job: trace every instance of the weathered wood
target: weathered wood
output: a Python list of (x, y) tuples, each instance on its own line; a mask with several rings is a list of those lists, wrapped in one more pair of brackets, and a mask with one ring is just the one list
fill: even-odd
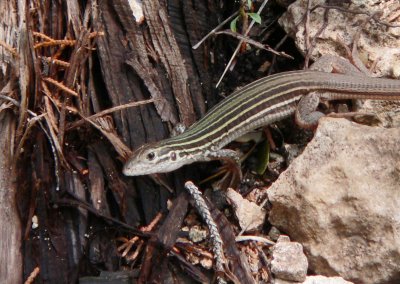
[(15, 197), (17, 186), (15, 182), (15, 170), (12, 168), (14, 155), (13, 152), (13, 141), (15, 136), (16, 122), (16, 117), (8, 111), (4, 111), (0, 113), (0, 175), (0, 218), (1, 222), (0, 231), (0, 256), (1, 260), (0, 265), (0, 283), (22, 283), (22, 267), (21, 241), (22, 229), (17, 209)]
[[(0, 218), (1, 222), (0, 231), (0, 283), (22, 283), (23, 277), (23, 260), (21, 250), (21, 246), (22, 226), (18, 214), (15, 196), (17, 188), (14, 164), (14, 145), (18, 118), (11, 111), (2, 109), (7, 102), (0, 101), (0, 197)], [(18, 19), (15, 10), (17, 5), (16, 1), (0, 1), (0, 18), (3, 24), (0, 25), (0, 40), (5, 47), (0, 47), (0, 89), (2, 95), (8, 95), (13, 92), (16, 84), (16, 79), (15, 75), (17, 71), (15, 68), (17, 51), (16, 46), (17, 39), (15, 29), (18, 25)], [(14, 64), (14, 68), (10, 67)]]
[[(22, 283), (37, 266), (41, 270), (34, 278), (39, 281), (76, 283), (80, 273), (94, 273), (83, 269), (89, 267), (104, 267), (109, 270), (119, 269), (114, 260), (119, 257), (114, 241), (115, 235), (121, 236), (121, 227), (116, 227), (117, 219), (128, 224), (126, 228), (148, 224), (159, 211), (167, 212), (167, 201), (173, 195), (164, 188), (169, 182), (182, 183), (170, 178), (153, 180), (148, 177), (130, 178), (122, 176), (121, 169), (125, 156), (117, 148), (117, 143), (129, 153), (129, 148), (136, 148), (142, 144), (167, 137), (171, 128), (179, 122), (189, 125), (206, 112), (205, 98), (211, 103), (215, 98), (207, 68), (209, 49), (192, 51), (191, 46), (209, 29), (210, 21), (205, 21), (211, 1), (199, 1), (195, 4), (178, 1), (141, 1), (145, 17), (144, 23), (136, 23), (127, 0), (91, 0), (84, 7), (81, 1), (17, 1), (0, 1), (0, 89), (7, 85), (7, 91), (0, 94), (15, 101), (6, 107), (13, 109), (14, 113), (0, 109), (1, 149), (16, 150), (16, 178), (8, 165), (0, 168), (0, 217), (4, 221), (2, 225), (0, 255), (3, 261), (0, 267), (0, 282)], [(153, 230), (155, 236), (150, 243), (154, 253), (147, 256), (166, 255), (174, 244), (187, 208), (187, 201), (180, 201), (180, 207), (170, 212), (163, 224)], [(109, 108), (153, 98), (153, 103), (136, 107), (128, 107), (89, 121), (88, 117)], [(38, 228), (32, 228), (32, 218), (38, 219)], [(169, 257), (164, 257), (165, 268), (170, 266)], [(0, 157), (2, 163), (9, 163), (11, 159)], [(146, 275), (146, 279), (157, 279), (156, 275)], [(70, 127), (80, 120), (85, 121), (78, 126)], [(175, 258), (175, 267), (179, 266), (180, 258)], [(13, 185), (18, 187), (16, 199)], [(158, 259), (151, 258), (150, 265)], [(136, 234), (142, 237), (137, 229)]]
[(217, 224), (224, 244), (224, 251), (229, 264), (228, 265), (230, 268), (232, 273), (240, 283), (244, 283), (251, 284), (256, 283), (254, 278), (253, 278), (251, 269), (245, 255), (240, 252), (236, 244), (235, 238), (235, 234), (232, 226), (228, 220), (212, 203), (207, 202), (211, 209), (211, 214), (213, 218)]
[(156, 283), (162, 281), (161, 277), (163, 268), (161, 264), (165, 265), (168, 252), (171, 250), (177, 239), (184, 217), (186, 214), (188, 206), (187, 194), (183, 192), (174, 200), (174, 204), (170, 207), (170, 213), (165, 220), (163, 224), (158, 231), (150, 240), (149, 244), (146, 249), (146, 253), (143, 265), (139, 279), (139, 283)]

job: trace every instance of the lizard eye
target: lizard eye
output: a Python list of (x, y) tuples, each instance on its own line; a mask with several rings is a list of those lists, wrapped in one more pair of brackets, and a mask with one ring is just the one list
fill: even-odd
[(146, 158), (150, 161), (154, 159), (155, 157), (155, 153), (153, 152), (151, 152), (147, 154)]
[(172, 161), (175, 161), (177, 157), (176, 158), (176, 153), (175, 152), (171, 152), (170, 155)]

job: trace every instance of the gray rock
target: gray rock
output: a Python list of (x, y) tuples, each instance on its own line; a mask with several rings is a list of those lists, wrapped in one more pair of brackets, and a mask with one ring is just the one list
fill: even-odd
[[(317, 39), (313, 45), (311, 57), (314, 61), (327, 54), (348, 58), (343, 45), (351, 46), (357, 33), (367, 17), (363, 14), (355, 14), (335, 9), (329, 10), (329, 21), (325, 20), (325, 9), (316, 9), (310, 13), (308, 28), (306, 33), (304, 23), (298, 24), (306, 13), (308, 0), (298, 0), (291, 5), (279, 20), (280, 24), (284, 29), (294, 40), (300, 52), (307, 54), (309, 47), (308, 40), (316, 36), (322, 26), (327, 24), (322, 33), (318, 34)], [(355, 59), (359, 66), (365, 65), (363, 72), (370, 73), (367, 68), (371, 68), (374, 76), (382, 77), (382, 76), (400, 78), (400, 64), (396, 64), (400, 56), (400, 27), (387, 28), (386, 26), (369, 21), (363, 27), (359, 38), (356, 42), (358, 55)], [(362, 11), (371, 15), (377, 12), (381, 12), (380, 19), (393, 19), (392, 24), (400, 25), (400, 19), (396, 13), (400, 8), (400, 1), (351, 0), (345, 9)], [(379, 120), (379, 124), (385, 127), (400, 127), (400, 105), (397, 101), (389, 103), (380, 101), (374, 101), (362, 109), (366, 111), (373, 110)], [(325, 5), (327, 0), (312, 0), (311, 7), (320, 4)], [(334, 2), (340, 3), (345, 1), (338, 0)], [(332, 2), (333, 7), (338, 5)]]
[(315, 275), (317, 276), (307, 276), (307, 277), (306, 281), (301, 284), (353, 284), (353, 282), (350, 282), (345, 280), (341, 277), (327, 277), (319, 275)]
[(276, 244), (273, 249), (271, 267), (271, 271), (275, 276), (277, 278), (284, 280), (301, 282), (305, 280), (308, 266), (308, 262), (306, 257), (303, 252), (303, 247), (300, 243), (294, 242), (290, 242), (290, 239), (286, 236), (280, 236)]
[(285, 232), (295, 240), (303, 244), (312, 272), (333, 277), (339, 275), (346, 279), (359, 283), (400, 283), (400, 129), (388, 129), (358, 125), (343, 119), (322, 118), (314, 138), (305, 149), (302, 155), (298, 157), (270, 188), (268, 194), (272, 206), (269, 221), (280, 230)]
[(195, 243), (197, 243), (201, 242), (205, 240), (207, 236), (207, 232), (205, 229), (195, 225), (196, 226), (191, 227), (188, 235), (189, 239)]
[(307, 276), (305, 281), (303, 282), (296, 282), (288, 281), (280, 279), (275, 279), (275, 284), (353, 284), (355, 283), (344, 280), (342, 277), (327, 277), (319, 275), (315, 275), (317, 276)]
[(232, 206), (236, 217), (242, 230), (246, 232), (255, 230), (261, 228), (264, 223), (265, 219), (266, 213), (264, 209), (253, 202), (251, 202), (244, 198), (237, 192), (229, 187), (226, 194), (229, 202)]
[(277, 241), (279, 237), (281, 234), (281, 233), (276, 227), (272, 226), (268, 234), (268, 236), (272, 239), (270, 240)]
[[(307, 34), (311, 39), (318, 33), (320, 28), (325, 24), (327, 25), (323, 32), (318, 35), (311, 57), (314, 60), (325, 54), (336, 54), (346, 57), (347, 55), (344, 50), (343, 43), (349, 46), (353, 43), (354, 36), (367, 17), (362, 14), (358, 14), (348, 13), (344, 11), (333, 9), (329, 10), (329, 21), (326, 22), (324, 14), (326, 9), (316, 9), (310, 14)], [(387, 28), (385, 25), (377, 25), (373, 21), (369, 21), (362, 30), (360, 38), (357, 42), (359, 57), (362, 62), (368, 66), (372, 65), (376, 62), (374, 70), (380, 76), (386, 76), (399, 74), (400, 72), (393, 62), (397, 61), (400, 55), (400, 42), (398, 38), (400, 34), (400, 27)], [(308, 0), (299, 0), (290, 5), (288, 9), (279, 20), (279, 23), (284, 29), (294, 40), (301, 53), (306, 54), (309, 48), (306, 43), (305, 30), (305, 24), (298, 24), (306, 12)], [(371, 14), (378, 12), (383, 12), (379, 19), (386, 19), (395, 16), (395, 12), (400, 8), (400, 3), (397, 1), (378, 1), (352, 0), (346, 9), (362, 11)], [(318, 4), (326, 4), (326, 0), (312, 0), (311, 8)], [(391, 24), (399, 24), (400, 20), (397, 16)]]

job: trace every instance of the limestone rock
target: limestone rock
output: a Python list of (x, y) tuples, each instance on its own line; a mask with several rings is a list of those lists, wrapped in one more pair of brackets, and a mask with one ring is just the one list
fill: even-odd
[(260, 227), (264, 224), (266, 213), (264, 209), (253, 202), (251, 202), (244, 198), (238, 193), (230, 187), (227, 191), (227, 197), (229, 202), (232, 206), (234, 210), (236, 218), (238, 219), (240, 227), (247, 232), (248, 231), (252, 231)]
[(312, 272), (329, 276), (341, 276), (356, 283), (400, 283), (400, 128), (387, 129), (360, 125), (341, 119), (322, 118), (314, 138), (300, 155), (268, 190), (268, 194), (272, 207), (269, 218), (270, 222), (280, 230), (286, 232), (292, 239), (301, 243), (304, 247)]
[(355, 283), (344, 280), (342, 277), (327, 277), (319, 275), (315, 276), (307, 276), (305, 281), (303, 282), (296, 282), (288, 281), (280, 279), (275, 279), (275, 284), (353, 284)]
[(315, 276), (307, 276), (306, 281), (301, 284), (353, 284), (353, 282), (350, 282), (345, 280), (341, 277), (327, 277), (319, 275)]
[[(395, 75), (399, 73), (394, 64), (400, 57), (400, 41), (398, 38), (400, 34), (400, 27), (395, 27), (387, 28), (386, 26), (378, 24), (374, 21), (369, 21), (363, 28), (357, 43), (360, 60), (369, 67), (376, 62), (375, 72), (381, 76)], [(347, 13), (343, 11), (335, 9), (330, 9), (328, 15), (328, 22), (326, 27), (323, 32), (319, 34), (315, 43), (316, 45), (311, 56), (314, 60), (326, 54), (331, 54), (340, 55), (346, 57), (342, 43), (348, 45), (352, 45), (355, 34), (368, 17), (364, 14)], [(306, 54), (305, 24), (296, 24), (305, 16), (308, 0), (299, 0), (290, 5), (286, 13), (279, 19), (279, 23), (294, 40), (299, 50), (304, 54)], [(392, 24), (400, 24), (400, 18), (396, 12), (400, 8), (400, 4), (398, 0), (379, 1), (351, 0), (349, 5), (345, 9), (362, 11), (366, 13), (373, 14), (377, 12), (383, 12), (379, 18), (383, 21), (390, 20)], [(310, 14), (308, 29), (308, 34), (311, 39), (318, 33), (320, 28), (326, 23), (324, 16), (325, 8), (314, 9)], [(311, 0), (311, 7), (319, 4), (326, 5), (326, 0)]]
[(207, 231), (203, 228), (200, 227), (196, 225), (192, 227), (191, 227), (189, 231), (189, 236), (188, 234), (189, 239), (195, 243), (197, 243), (201, 242), (205, 240), (207, 236)]
[(306, 257), (303, 252), (303, 248), (301, 244), (296, 242), (290, 242), (290, 239), (286, 236), (281, 236), (278, 240), (273, 249), (271, 267), (271, 271), (275, 276), (277, 278), (285, 280), (301, 282), (305, 280), (308, 266), (308, 262)]
[[(359, 56), (356, 56), (356, 62), (360, 61), (364, 65), (369, 68), (373, 66), (372, 73), (379, 77), (386, 76), (400, 78), (400, 64), (396, 64), (400, 58), (400, 27), (388, 27), (369, 20), (364, 26), (363, 24), (369, 16), (365, 14), (355, 14), (335, 9), (329, 10), (327, 23), (324, 14), (326, 9), (320, 8), (311, 12), (309, 19), (308, 34), (310, 38), (314, 38), (324, 24), (327, 24), (323, 32), (318, 35), (311, 57), (314, 61), (327, 54), (349, 58), (343, 45), (352, 46), (356, 34), (362, 26), (360, 36), (357, 42), (357, 49)], [(305, 24), (298, 24), (306, 12), (308, 0), (299, 0), (289, 6), (286, 13), (280, 18), (279, 23), (294, 40), (298, 48), (303, 54), (307, 54)], [(362, 11), (371, 15), (377, 12), (381, 12), (379, 19), (383, 21), (389, 20), (393, 24), (400, 25), (400, 18), (397, 12), (400, 8), (400, 2), (396, 0), (378, 1), (350, 0), (346, 9)], [(400, 127), (400, 102), (367, 101), (370, 102), (359, 110), (376, 114), (380, 125), (386, 127)], [(311, 7), (319, 4), (326, 5), (326, 0), (311, 0)], [(340, 1), (336, 1), (340, 6)]]

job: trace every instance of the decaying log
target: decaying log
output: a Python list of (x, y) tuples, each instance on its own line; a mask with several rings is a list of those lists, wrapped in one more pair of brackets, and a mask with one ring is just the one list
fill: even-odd
[[(149, 223), (160, 211), (167, 212), (167, 200), (174, 196), (165, 188), (170, 183), (183, 184), (182, 180), (173, 179), (127, 178), (122, 175), (121, 168), (128, 152), (144, 143), (164, 139), (179, 121), (188, 126), (205, 113), (207, 100), (211, 105), (215, 98), (211, 80), (208, 47), (194, 51), (190, 48), (212, 27), (212, 21), (205, 19), (214, 8), (212, 1), (142, 1), (141, 7), (145, 19), (136, 22), (128, 0), (92, 0), (83, 5), (82, 1), (18, 1), (0, 2), (0, 87), (2, 91), (0, 101), (1, 154), (0, 181), (0, 216), (3, 221), (0, 275), (0, 282), (20, 283), (24, 280), (74, 283), (80, 276), (94, 273), (87, 267), (117, 270), (115, 259), (121, 258), (112, 240), (123, 232), (138, 232), (137, 227)], [(180, 210), (173, 210), (148, 244), (155, 249), (153, 257), (171, 250), (181, 224), (175, 221), (186, 215), (187, 201), (178, 201)], [(113, 107), (121, 107), (111, 113), (104, 112), (100, 117), (93, 115)], [(143, 281), (154, 276), (143, 271), (140, 275)], [(149, 103), (133, 107), (131, 103), (145, 100)], [(169, 224), (174, 224), (176, 229), (168, 234)]]
[(13, 169), (13, 161), (14, 155), (12, 146), (14, 141), (16, 125), (16, 118), (9, 110), (3, 111), (0, 110), (0, 149), (2, 149), (0, 152), (0, 220), (1, 218), (0, 235), (1, 242), (0, 249), (0, 255), (2, 260), (0, 264), (0, 283), (22, 283), (22, 255), (20, 250), (22, 230), (16, 204), (15, 196), (17, 189), (17, 185), (15, 182), (15, 172)]

